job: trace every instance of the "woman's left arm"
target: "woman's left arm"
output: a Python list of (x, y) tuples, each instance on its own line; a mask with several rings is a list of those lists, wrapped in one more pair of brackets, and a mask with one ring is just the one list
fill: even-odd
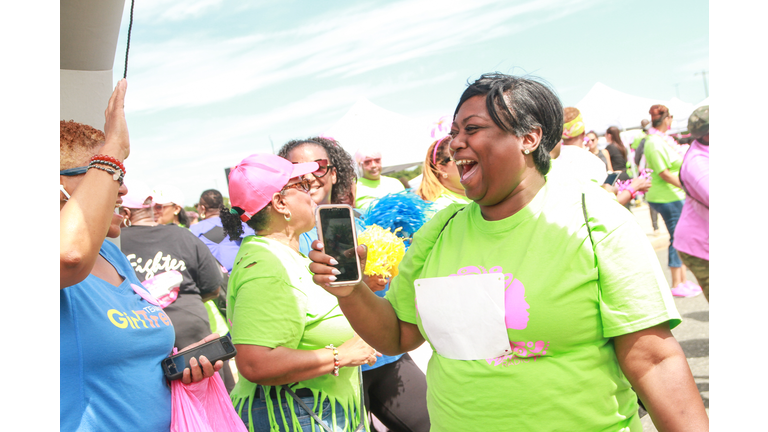
[(668, 183), (673, 185), (679, 188), (683, 188), (679, 180), (679, 178), (678, 174), (674, 174), (669, 171), (669, 169), (666, 169), (658, 173), (660, 178)]
[(709, 431), (709, 420), (682, 348), (671, 333), (667, 322), (650, 328), (629, 334), (614, 337), (615, 351), (622, 370), (639, 396), (659, 431)]

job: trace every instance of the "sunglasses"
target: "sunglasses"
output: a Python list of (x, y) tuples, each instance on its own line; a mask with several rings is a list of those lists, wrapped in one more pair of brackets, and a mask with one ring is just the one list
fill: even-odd
[(311, 181), (308, 179), (302, 179), (301, 181), (287, 185), (281, 190), (281, 192), (293, 188), (301, 190), (305, 192), (309, 192), (311, 187)]
[[(319, 165), (317, 170), (312, 173), (315, 178), (322, 178), (327, 174), (330, 169), (334, 167), (333, 165), (329, 165), (329, 161), (326, 159), (318, 159), (314, 161)], [(293, 164), (297, 164), (299, 162), (293, 162)]]
[(67, 176), (74, 176), (81, 175), (86, 173), (88, 169), (88, 166), (80, 166), (82, 167), (78, 167), (62, 170), (60, 170), (60, 175)]
[(156, 211), (161, 211), (163, 208), (171, 206), (172, 206), (176, 205), (172, 203), (162, 204), (156, 203), (153, 205), (153, 209)]
[[(88, 170), (90, 166), (80, 166), (82, 167), (68, 168), (70, 169), (60, 170), (60, 175), (65, 176), (76, 176), (85, 174)], [(122, 186), (124, 181), (120, 177), (119, 182), (120, 186)]]

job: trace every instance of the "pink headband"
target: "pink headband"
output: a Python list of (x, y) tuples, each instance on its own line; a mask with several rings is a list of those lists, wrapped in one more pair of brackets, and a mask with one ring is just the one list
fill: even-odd
[(450, 131), (451, 124), (453, 120), (453, 116), (447, 115), (441, 117), (438, 121), (434, 123), (431, 132), (431, 137), (437, 140), (433, 151), (433, 155), (432, 160), (434, 165), (437, 165), (436, 159), (437, 151), (439, 146), (445, 138), (449, 135)]
[(440, 141), (437, 141), (435, 144), (433, 154), (433, 163), (435, 166), (437, 165), (436, 160), (436, 155), (438, 150), (439, 144), (440, 146)]
[(437, 166), (436, 157), (439, 147), (445, 139), (449, 138), (449, 136), (447, 136), (440, 139), (436, 142), (434, 147), (432, 160), (434, 165)]

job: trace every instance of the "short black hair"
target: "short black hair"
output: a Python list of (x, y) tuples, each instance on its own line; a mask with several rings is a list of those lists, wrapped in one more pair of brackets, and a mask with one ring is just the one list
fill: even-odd
[(224, 207), (222, 194), (218, 190), (214, 189), (209, 189), (204, 191), (201, 195), (200, 199), (204, 204), (205, 207), (211, 209), (221, 209)]
[(341, 198), (347, 196), (355, 183), (357, 182), (357, 176), (355, 170), (355, 164), (350, 154), (343, 149), (335, 139), (324, 137), (310, 137), (310, 138), (298, 140), (292, 140), (283, 145), (279, 151), (278, 156), (288, 159), (288, 154), (292, 150), (303, 145), (317, 145), (324, 149), (329, 158), (329, 164), (335, 166), (337, 178), (337, 183), (333, 185), (331, 193), (331, 203), (336, 204), (341, 203)]
[(550, 158), (549, 153), (561, 139), (563, 128), (563, 108), (559, 99), (548, 86), (532, 79), (513, 76), (496, 72), (484, 74), (467, 88), (462, 95), (454, 113), (454, 118), (465, 101), (475, 96), (486, 96), (486, 107), (494, 123), (502, 129), (519, 137), (539, 126), (542, 130), (542, 138), (540, 144), (533, 154), (535, 166), (542, 175), (546, 175), (550, 168)]

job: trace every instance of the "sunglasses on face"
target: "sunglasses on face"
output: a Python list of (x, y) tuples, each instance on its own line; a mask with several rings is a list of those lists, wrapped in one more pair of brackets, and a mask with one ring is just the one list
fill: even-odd
[[(88, 170), (90, 166), (80, 166), (82, 167), (68, 168), (70, 169), (60, 170), (60, 175), (65, 176), (76, 176), (85, 174)], [(123, 185), (123, 181), (122, 177), (118, 180), (121, 187)]]
[(163, 208), (171, 206), (175, 206), (174, 205), (173, 203), (161, 204), (157, 203), (153, 205), (153, 209), (156, 211), (162, 211)]
[[(334, 167), (333, 165), (329, 165), (328, 159), (318, 159), (314, 161), (319, 165), (317, 170), (312, 173), (315, 178), (322, 178), (327, 174), (330, 169)], [(293, 162), (293, 164), (297, 164), (299, 162)]]
[(301, 181), (291, 184), (286, 185), (281, 191), (285, 191), (293, 188), (304, 191), (305, 192), (310, 192), (311, 182), (309, 179), (302, 179)]

